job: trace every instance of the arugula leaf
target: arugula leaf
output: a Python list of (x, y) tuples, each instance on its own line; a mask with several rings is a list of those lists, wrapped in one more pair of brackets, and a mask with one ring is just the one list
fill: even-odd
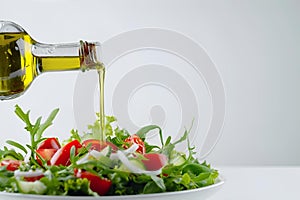
[(38, 131), (40, 127), (41, 123), (41, 121), (42, 117), (39, 117), (36, 121), (34, 125), (32, 126), (32, 130), (30, 131), (32, 136), (34, 137), (31, 139), (38, 140), (41, 138), (40, 135), (37, 134)]
[[(36, 134), (36, 140), (38, 140), (42, 137), (42, 133), (51, 125), (52, 125), (52, 123), (57, 114), (58, 114), (59, 110), (58, 108), (56, 109), (55, 109), (52, 111), (47, 119), (43, 124), (39, 125), (40, 124), (38, 122), (38, 126), (39, 124), (37, 131)], [(39, 120), (41, 118), (40, 116)]]
[(71, 163), (75, 163), (76, 161), (76, 155), (75, 157), (76, 153), (76, 149), (75, 146), (72, 146), (70, 150), (70, 159)]
[[(31, 111), (27, 111), (26, 113), (22, 110), (20, 106), (16, 105), (15, 108), (15, 112), (20, 119), (26, 124), (25, 128), (30, 134), (30, 139), (31, 143), (30, 145), (26, 145), (31, 151), (30, 162), (38, 166), (39, 165), (35, 160), (35, 151), (39, 142), (43, 140), (42, 135), (43, 132), (51, 125), (59, 110), (58, 108), (53, 110), (50, 114), (46, 121), (43, 123), (41, 123), (42, 117), (39, 117), (34, 124), (31, 123), (29, 115)], [(25, 147), (16, 142), (8, 141), (10, 144), (20, 149), (26, 153), (26, 151)]]
[(76, 130), (72, 129), (71, 132), (71, 136), (72, 134), (71, 138), (75, 140), (78, 140), (80, 143), (82, 141), (80, 136), (78, 132), (78, 130)]
[(160, 152), (164, 154), (170, 159), (170, 157), (175, 148), (176, 144), (180, 143), (188, 139), (188, 136), (189, 132), (187, 131), (185, 131), (182, 137), (178, 140), (173, 143), (171, 143), (171, 137), (168, 138), (167, 141), (166, 145), (161, 148)]
[(3, 150), (0, 150), (0, 158), (3, 159), (8, 158), (12, 158), (18, 160), (24, 160), (24, 158), (22, 154), (17, 152), (13, 149), (8, 149), (5, 145)]
[(26, 155), (28, 153), (25, 147), (19, 143), (11, 140), (7, 140), (6, 143), (7, 143), (18, 148), (24, 152)]
[(153, 129), (158, 129), (158, 131), (162, 147), (165, 145), (163, 139), (162, 129), (159, 126), (155, 125), (147, 125), (149, 126), (145, 126), (139, 129), (136, 133), (136, 135), (140, 137), (144, 142), (146, 151), (146, 153), (148, 153), (152, 151), (154, 150), (152, 149), (160, 149), (160, 147), (156, 145), (152, 145), (148, 144), (145, 140), (146, 140), (146, 136), (149, 132), (150, 131), (155, 130)]
[(159, 130), (159, 134), (162, 146), (164, 145), (163, 139), (162, 130), (159, 126), (155, 125), (149, 125), (144, 127), (143, 127), (136, 132), (136, 136), (137, 135), (143, 140), (145, 140), (146, 136), (147, 133), (152, 130), (157, 129)]
[(29, 131), (31, 131), (32, 124), (30, 123), (29, 116), (30, 111), (27, 111), (26, 115), (23, 110), (17, 105), (15, 107), (15, 112), (24, 123), (25, 121), (26, 126), (25, 128)]

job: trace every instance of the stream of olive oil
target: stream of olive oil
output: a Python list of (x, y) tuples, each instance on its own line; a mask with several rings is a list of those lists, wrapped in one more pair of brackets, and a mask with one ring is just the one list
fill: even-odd
[(104, 103), (104, 86), (105, 72), (105, 68), (103, 64), (101, 64), (96, 67), (98, 73), (99, 85), (99, 105), (100, 105), (99, 109), (99, 113), (100, 131), (100, 135), (99, 137), (100, 141), (104, 141), (106, 139), (105, 132), (105, 120)]

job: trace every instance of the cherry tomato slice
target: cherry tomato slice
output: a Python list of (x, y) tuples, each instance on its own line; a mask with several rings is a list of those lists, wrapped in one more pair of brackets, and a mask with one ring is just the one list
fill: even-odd
[(55, 139), (54, 137), (52, 138), (48, 138), (41, 143), (38, 148), (39, 149), (58, 149), (56, 150), (60, 149), (61, 146), (60, 145), (56, 137)]
[(40, 176), (28, 177), (24, 177), (24, 180), (29, 182), (33, 182), (39, 180), (45, 176), (43, 175), (38, 175)]
[(146, 153), (148, 154), (144, 154), (144, 158), (145, 156), (146, 160), (142, 160), (142, 161), (144, 165), (147, 170), (152, 171), (158, 170), (165, 166), (167, 163), (167, 158), (164, 154), (154, 153)]
[(89, 140), (85, 140), (82, 144), (83, 146), (88, 147), (90, 144), (90, 150), (95, 150), (100, 151), (107, 147), (108, 146), (110, 146), (112, 148), (112, 152), (116, 152), (118, 149), (118, 147), (112, 143), (107, 141), (102, 141), (95, 139), (87, 139)]
[(6, 169), (9, 171), (14, 171), (18, 169), (19, 169), (20, 165), (21, 165), (22, 161), (9, 159), (7, 160), (2, 160), (0, 164), (0, 166), (6, 166)]
[(64, 146), (57, 150), (51, 159), (50, 162), (51, 165), (59, 165), (68, 166), (70, 163), (70, 151), (73, 146), (75, 147), (75, 154), (77, 154), (78, 153), (78, 149), (82, 148), (82, 146), (78, 140), (74, 140), (68, 143)]
[[(38, 154), (46, 161), (48, 165), (50, 165), (50, 161), (53, 156), (58, 150), (56, 149), (37, 149), (36, 152)], [(42, 165), (42, 162), (40, 158), (38, 157), (40, 156), (36, 156), (36, 159), (39, 164)]]
[(124, 144), (121, 146), (125, 149), (129, 148), (133, 143), (134, 145), (134, 143), (138, 145), (138, 149), (135, 151), (142, 154), (145, 154), (145, 145), (143, 141), (138, 135), (134, 134), (130, 136), (124, 140)]
[(108, 193), (109, 190), (112, 184), (111, 180), (110, 180), (106, 178), (102, 178), (97, 175), (94, 174), (90, 172), (81, 170), (79, 169), (75, 169), (74, 171), (74, 175), (78, 178), (85, 178), (89, 180), (90, 184), (90, 189), (95, 192), (96, 192), (101, 196), (103, 196)]

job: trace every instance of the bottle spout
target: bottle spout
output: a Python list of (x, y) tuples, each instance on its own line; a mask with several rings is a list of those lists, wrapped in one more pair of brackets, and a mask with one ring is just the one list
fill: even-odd
[(100, 43), (96, 42), (92, 43), (81, 41), (80, 42), (80, 46), (81, 44), (79, 51), (80, 59), (80, 63), (82, 71), (88, 70), (91, 69), (98, 69), (99, 67), (103, 67), (103, 63), (101, 61), (101, 48)]

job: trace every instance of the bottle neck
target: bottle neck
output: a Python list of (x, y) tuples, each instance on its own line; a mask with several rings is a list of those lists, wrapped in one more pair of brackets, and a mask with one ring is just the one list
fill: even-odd
[(37, 73), (40, 73), (50, 71), (60, 71), (77, 70), (81, 69), (83, 71), (91, 69), (96, 69), (99, 65), (103, 65), (100, 61), (100, 56), (101, 48), (100, 43), (91, 43), (81, 41), (77, 43), (63, 44), (45, 44), (37, 43), (33, 45), (32, 50), (33, 55), (36, 59), (37, 69)]

